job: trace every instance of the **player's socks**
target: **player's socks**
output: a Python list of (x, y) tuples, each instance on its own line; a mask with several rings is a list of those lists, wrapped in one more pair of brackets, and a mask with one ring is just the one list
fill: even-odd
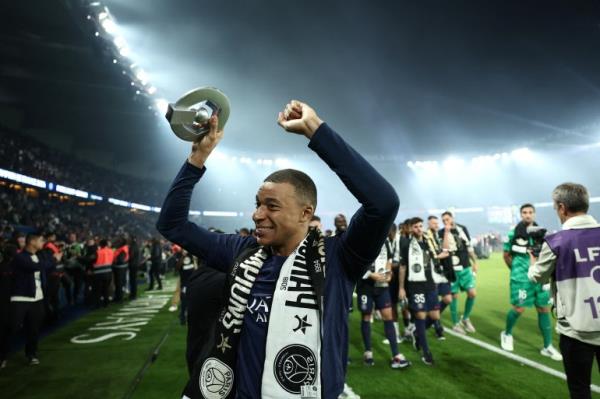
[(392, 357), (396, 356), (399, 352), (398, 351), (398, 346), (396, 332), (395, 330), (393, 321), (384, 321), (384, 330), (386, 338), (388, 339), (390, 343), (390, 347), (392, 352)]
[(361, 329), (363, 340), (365, 351), (371, 351), (372, 347), (371, 346), (371, 325), (370, 321), (361, 320)]
[(549, 313), (538, 313), (538, 325), (543, 336), (544, 348), (549, 347), (552, 343), (552, 331), (550, 315)]
[(442, 313), (448, 305), (448, 304), (443, 301), (440, 301), (439, 307), (440, 307), (439, 311), (441, 316)]
[(512, 330), (518, 319), (520, 315), (521, 314), (513, 309), (510, 309), (507, 316), (506, 323), (505, 333), (508, 335), (512, 335)]
[(451, 304), (450, 303), (451, 316), (453, 325), (455, 325), (459, 323), (458, 306), (458, 300), (457, 298), (453, 298)]
[(428, 329), (436, 322), (429, 317), (427, 317), (425, 321), (425, 329)]
[(429, 351), (429, 349), (427, 341), (426, 332), (426, 320), (424, 320), (416, 319), (415, 321), (416, 333), (419, 345), (424, 353), (430, 352)]
[(475, 302), (475, 298), (468, 297), (465, 304), (465, 311), (464, 309), (463, 319), (465, 320), (469, 319), (471, 313)]

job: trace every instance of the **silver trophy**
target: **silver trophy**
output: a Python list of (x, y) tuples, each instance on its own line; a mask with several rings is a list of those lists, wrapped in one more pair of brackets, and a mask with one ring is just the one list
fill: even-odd
[(199, 139), (210, 131), (209, 120), (214, 115), (219, 116), (219, 129), (223, 129), (228, 119), (230, 111), (230, 103), (228, 98), (218, 89), (211, 87), (200, 87), (192, 90), (186, 93), (174, 103), (170, 103), (165, 116), (169, 123), (174, 133), (181, 139), (187, 141), (195, 141)]

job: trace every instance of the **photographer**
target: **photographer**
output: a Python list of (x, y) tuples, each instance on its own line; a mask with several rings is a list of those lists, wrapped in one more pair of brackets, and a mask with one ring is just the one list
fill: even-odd
[(552, 278), (557, 314), (557, 331), (560, 335), (560, 345), (571, 398), (591, 398), (590, 384), (592, 367), (594, 358), (600, 359), (600, 318), (598, 318), (598, 298), (600, 294), (599, 278), (597, 263), (600, 256), (600, 226), (592, 216), (587, 214), (589, 206), (589, 193), (583, 185), (572, 183), (565, 183), (556, 187), (552, 194), (555, 209), (562, 224), (562, 231), (546, 237), (538, 258), (528, 273), (530, 280), (540, 283), (545, 283)]
[(514, 348), (512, 331), (518, 319), (526, 308), (535, 306), (538, 313), (538, 325), (543, 338), (543, 347), (540, 353), (556, 361), (562, 361), (562, 356), (552, 345), (552, 331), (550, 313), (551, 304), (549, 291), (540, 284), (530, 281), (527, 275), (530, 264), (530, 252), (537, 256), (539, 252), (539, 243), (543, 241), (545, 230), (536, 228), (535, 217), (535, 207), (528, 203), (520, 207), (521, 220), (513, 229), (509, 231), (507, 239), (504, 245), (504, 260), (510, 271), (510, 302), (513, 308), (509, 310), (506, 320), (506, 328), (501, 333), (500, 337), (502, 349), (512, 352)]

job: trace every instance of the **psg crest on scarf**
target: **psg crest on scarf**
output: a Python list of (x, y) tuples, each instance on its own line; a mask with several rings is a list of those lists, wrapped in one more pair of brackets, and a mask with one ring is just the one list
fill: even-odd
[(302, 394), (303, 397), (311, 397), (309, 393), (313, 388), (316, 393), (317, 388), (314, 385), (317, 376), (318, 368), (316, 362), (316, 358), (312, 350), (306, 346), (297, 344), (285, 346), (278, 354), (275, 359), (274, 371), (275, 377), (280, 386), (288, 392), (294, 394)]
[(224, 399), (230, 392), (233, 385), (233, 371), (229, 366), (217, 359), (213, 358), (210, 358), (203, 364), (199, 383), (200, 389), (204, 397), (208, 399)]
[(195, 141), (210, 131), (209, 120), (213, 115), (219, 116), (219, 130), (223, 129), (228, 119), (230, 111), (230, 103), (228, 98), (218, 89), (211, 87), (200, 87), (192, 90), (185, 94), (174, 103), (170, 103), (165, 116), (169, 123), (174, 133), (183, 140), (188, 141)]

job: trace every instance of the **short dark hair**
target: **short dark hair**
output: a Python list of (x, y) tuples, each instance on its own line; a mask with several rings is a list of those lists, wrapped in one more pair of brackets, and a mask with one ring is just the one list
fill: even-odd
[(311, 178), (306, 173), (292, 169), (284, 169), (272, 173), (268, 177), (264, 179), (264, 182), (281, 183), (287, 183), (293, 186), (300, 200), (311, 205), (316, 209), (317, 203), (317, 189), (315, 184)]
[(311, 221), (319, 221), (320, 223), (321, 219), (319, 216), (315, 215), (313, 215), (311, 219)]
[(416, 224), (418, 223), (422, 223), (423, 221), (424, 220), (419, 217), (413, 217), (412, 219), (411, 217), (409, 224), (411, 227)]
[(535, 211), (535, 208), (533, 204), (529, 203), (526, 203), (522, 205), (521, 204), (520, 211), (521, 212), (524, 210), (522, 209), (531, 208)]
[(454, 217), (452, 213), (450, 211), (447, 211), (443, 212), (441, 216), (444, 217), (446, 215), (448, 215), (453, 218)]
[(589, 194), (585, 186), (575, 183), (562, 183), (553, 190), (552, 197), (555, 204), (562, 203), (567, 211), (571, 213), (578, 213), (580, 212), (587, 213), (589, 206)]
[(26, 236), (26, 245), (30, 244), (30, 242), (43, 236), (42, 235), (42, 234), (31, 232), (33, 233), (28, 233)]
[(108, 240), (106, 239), (101, 239), (99, 242), (99, 246), (102, 247), (107, 247), (108, 245)]
[(430, 221), (428, 220), (433, 220), (433, 219), (437, 220), (438, 218), (438, 217), (434, 215), (429, 215), (431, 216), (428, 216), (427, 220)]

